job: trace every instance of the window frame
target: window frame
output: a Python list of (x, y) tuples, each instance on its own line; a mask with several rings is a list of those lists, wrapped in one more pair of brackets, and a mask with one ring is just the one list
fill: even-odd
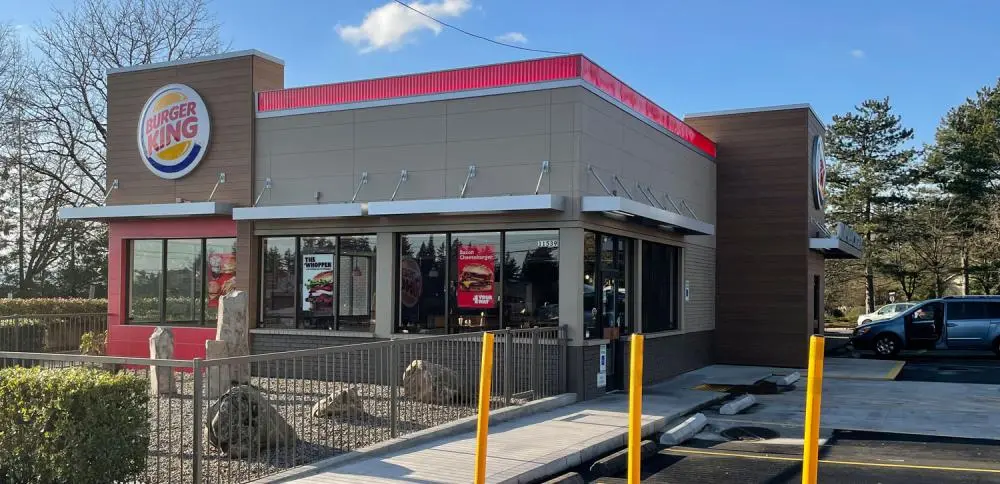
[[(444, 260), (444, 300), (445, 334), (461, 334), (452, 330), (454, 326), (452, 319), (455, 315), (452, 311), (456, 303), (452, 294), (451, 279), (452, 259), (457, 256), (454, 252), (453, 235), (472, 234), (499, 234), (499, 243), (495, 254), (496, 260), (495, 265), (500, 266), (496, 274), (496, 308), (498, 325), (499, 329), (506, 329), (512, 326), (506, 326), (506, 312), (504, 308), (507, 278), (506, 271), (507, 233), (532, 232), (554, 232), (558, 241), (559, 235), (559, 230), (550, 228), (525, 228), (512, 230), (472, 230), (450, 231), (411, 231), (394, 233), (393, 276), (394, 305), (391, 328), (392, 334), (409, 334), (400, 332), (400, 324), (402, 317), (402, 306), (399, 295), (401, 288), (400, 266), (402, 242), (402, 237), (411, 236), (444, 235), (445, 239), (446, 256)], [(556, 259), (557, 263), (561, 265), (561, 261)]]
[[(606, 311), (603, 294), (598, 294), (599, 291), (603, 291), (603, 287), (598, 287), (599, 283), (603, 278), (602, 243), (604, 237), (619, 239), (625, 242), (624, 251), (625, 260), (623, 265), (625, 273), (622, 278), (626, 283), (625, 323), (619, 327), (619, 336), (627, 335), (636, 333), (636, 311), (635, 296), (636, 284), (635, 255), (637, 238), (611, 233), (585, 229), (584, 240), (585, 245), (586, 233), (593, 233), (595, 238), (594, 249), (595, 258), (594, 277), (594, 295), (597, 312), (597, 320), (596, 329), (600, 329), (600, 334), (589, 336), (588, 340), (604, 339), (603, 329), (616, 326), (608, 326), (605, 321)], [(584, 259), (580, 263), (585, 265), (586, 253), (585, 247)], [(585, 280), (579, 283), (586, 284)], [(587, 329), (585, 324), (585, 334)]]
[[(207, 327), (210, 322), (206, 320), (208, 296), (207, 291), (208, 276), (207, 243), (211, 240), (232, 240), (234, 244), (234, 254), (238, 244), (236, 237), (197, 237), (133, 238), (127, 240), (126, 260), (125, 267), (127, 278), (127, 302), (126, 313), (123, 324), (130, 325), (157, 325)], [(168, 255), (167, 247), (170, 240), (183, 240), (198, 241), (200, 245), (200, 256), (202, 273), (200, 279), (200, 294), (198, 298), (198, 312), (200, 319), (192, 320), (170, 320), (166, 319), (167, 303), (168, 271), (167, 267)], [(132, 321), (133, 272), (134, 264), (134, 245), (135, 241), (155, 241), (160, 243), (160, 260), (161, 280), (158, 297), (158, 321)]]
[[(288, 235), (271, 235), (258, 237), (258, 242), (262, 248), (266, 239), (292, 239), (295, 251), (294, 284), (295, 317), (294, 328), (274, 327), (278, 329), (325, 331), (341, 331), (340, 310), (341, 272), (340, 262), (342, 247), (342, 238), (363, 237), (369, 237), (374, 238), (374, 243), (371, 247), (374, 254), (369, 263), (371, 279), (368, 285), (370, 296), (374, 296), (376, 285), (378, 252), (377, 247), (377, 234), (371, 233), (361, 233), (357, 234), (310, 234)], [(335, 279), (336, 297), (335, 306), (332, 311), (333, 329), (303, 328), (302, 291), (303, 278), (302, 263), (303, 257), (302, 238), (331, 238), (335, 240), (333, 253), (335, 266), (334, 275)], [(259, 270), (259, 282), (256, 289), (258, 296), (258, 308), (256, 315), (258, 327), (267, 328), (264, 322), (265, 299), (264, 294), (265, 267), (266, 251), (260, 249)], [(370, 332), (374, 332), (376, 322), (373, 317), (370, 324)], [(369, 297), (369, 305), (375, 301), (374, 297)], [(369, 308), (369, 313), (374, 315), (374, 308)], [(358, 255), (353, 255), (349, 257), (363, 257)]]

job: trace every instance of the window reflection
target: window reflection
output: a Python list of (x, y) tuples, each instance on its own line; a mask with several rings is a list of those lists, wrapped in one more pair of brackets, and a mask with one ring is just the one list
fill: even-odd
[(291, 237), (265, 239), (262, 247), (264, 261), (263, 265), (262, 290), (263, 325), (269, 327), (281, 327), (294, 328), (296, 319), (296, 241)]
[(399, 300), (400, 312), (397, 331), (407, 333), (447, 333), (445, 322), (445, 287), (447, 256), (447, 236), (443, 234), (408, 234), (400, 236), (399, 281)]
[(545, 325), (558, 325), (559, 259), (559, 234), (557, 230), (542, 231), (507, 232), (505, 237), (503, 310), (505, 327), (529, 327)]
[(131, 267), (129, 320), (135, 322), (160, 322), (160, 311), (163, 270), (163, 240), (134, 240), (132, 244), (132, 254)]
[(192, 322), (201, 320), (202, 280), (202, 240), (184, 240), (176, 239), (167, 241), (166, 272), (166, 287), (165, 316), (167, 321), (178, 322)]

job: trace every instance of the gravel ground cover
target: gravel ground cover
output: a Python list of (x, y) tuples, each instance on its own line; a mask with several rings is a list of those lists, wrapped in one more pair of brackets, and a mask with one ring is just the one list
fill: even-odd
[[(344, 383), (314, 380), (253, 377), (251, 381), (295, 430), (298, 440), (291, 446), (262, 450), (261, 454), (247, 459), (231, 458), (204, 442), (203, 481), (207, 483), (227, 483), (244, 482), (387, 440), (391, 438), (391, 389), (388, 385)], [(194, 433), (193, 377), (189, 374), (177, 373), (178, 395), (153, 398), (150, 403), (151, 445), (146, 475), (140, 477), (139, 482), (156, 483), (192, 483), (193, 471), (192, 464)], [(434, 405), (401, 398), (398, 405), (397, 433), (402, 435), (477, 414), (474, 402), (466, 401), (449, 405)], [(339, 389), (348, 387), (356, 389), (363, 402), (367, 415), (349, 419), (333, 419), (312, 417), (311, 410), (316, 402)], [(207, 415), (207, 408), (213, 401), (204, 399), (202, 414)]]

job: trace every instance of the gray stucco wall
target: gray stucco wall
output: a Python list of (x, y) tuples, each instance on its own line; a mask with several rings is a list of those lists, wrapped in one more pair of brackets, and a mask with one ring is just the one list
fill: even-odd
[(465, 180), (470, 165), (477, 165), (476, 178), (470, 183), (467, 196), (480, 196), (533, 193), (543, 159), (551, 162), (551, 172), (542, 183), (541, 192), (569, 195), (575, 194), (579, 144), (576, 93), (574, 88), (541, 91), (262, 119), (257, 119), (256, 190), (261, 189), (264, 178), (271, 178), (273, 187), (261, 200), (261, 205), (315, 203), (315, 192), (321, 192), (320, 202), (349, 201), (363, 172), (368, 172), (368, 181), (359, 194), (358, 201), (388, 200), (395, 188), (402, 169), (408, 170), (408, 179), (399, 190), (397, 199), (457, 197)]

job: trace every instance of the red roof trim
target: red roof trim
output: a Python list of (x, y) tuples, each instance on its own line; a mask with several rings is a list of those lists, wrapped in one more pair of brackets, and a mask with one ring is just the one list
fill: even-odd
[(626, 84), (587, 58), (582, 56), (581, 76), (584, 80), (636, 112), (684, 140), (712, 157), (716, 157), (716, 144), (710, 139), (650, 100), (632, 89)]
[(450, 70), (340, 83), (261, 92), (257, 95), (258, 112), (263, 112), (359, 102), (500, 87), (578, 78), (580, 74), (580, 55), (573, 55)]
[(574, 79), (582, 79), (634, 111), (712, 157), (716, 156), (716, 145), (710, 139), (637, 92), (608, 72), (582, 55), (570, 55), (458, 69), (321, 85), (260, 92), (257, 96), (257, 111), (262, 113), (343, 104), (502, 87)]

